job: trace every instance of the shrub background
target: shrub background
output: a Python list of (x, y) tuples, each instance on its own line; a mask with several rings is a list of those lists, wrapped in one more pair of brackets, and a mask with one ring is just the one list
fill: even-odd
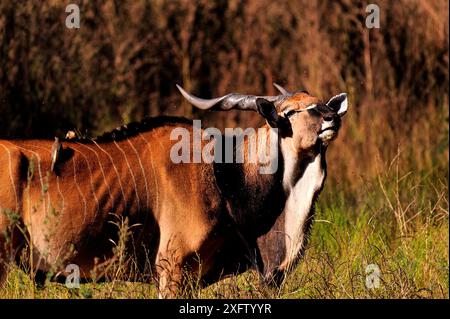
[[(448, 0), (428, 1), (410, 0), (377, 2), (381, 10), (381, 29), (366, 29), (365, 24), (367, 2), (342, 0), (336, 1), (282, 0), (212, 1), (206, 0), (104, 1), (24, 1), (2, 0), (0, 6), (0, 137), (52, 137), (75, 127), (90, 137), (127, 122), (161, 114), (191, 116), (207, 118), (205, 125), (226, 126), (255, 126), (262, 122), (258, 116), (241, 112), (207, 113), (195, 110), (183, 100), (175, 87), (176, 82), (201, 97), (212, 97), (233, 92), (253, 94), (277, 94), (271, 83), (278, 82), (293, 90), (303, 88), (324, 99), (344, 90), (350, 94), (350, 111), (339, 139), (334, 146), (340, 152), (330, 152), (333, 161), (342, 161), (341, 173), (350, 179), (354, 172), (349, 167), (370, 173), (377, 155), (386, 161), (396, 153), (398, 145), (415, 146), (406, 157), (420, 168), (432, 161), (423, 153), (433, 148), (444, 150), (448, 144)], [(65, 28), (65, 6), (70, 3), (79, 4), (81, 13), (81, 29)]]

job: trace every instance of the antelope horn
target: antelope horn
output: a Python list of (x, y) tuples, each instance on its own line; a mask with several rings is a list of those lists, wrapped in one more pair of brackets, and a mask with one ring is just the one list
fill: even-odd
[(273, 84), (275, 87), (281, 94), (286, 95), (291, 95), (293, 94), (281, 86), (276, 83), (273, 83)]
[(295, 91), (296, 92), (291, 92), (287, 90), (281, 86), (276, 83), (273, 83), (273, 84), (279, 92), (286, 96), (291, 96), (297, 93), (301, 93), (301, 92), (309, 94), (309, 92), (308, 91), (303, 89)]
[(271, 102), (275, 102), (281, 99), (283, 96), (264, 96), (246, 95), (235, 93), (231, 93), (221, 97), (210, 99), (205, 99), (199, 98), (187, 92), (180, 86), (176, 85), (178, 89), (185, 99), (195, 106), (201, 109), (206, 110), (223, 110), (227, 111), (233, 109), (246, 110), (259, 111), (256, 102), (257, 98), (262, 98), (267, 100)]

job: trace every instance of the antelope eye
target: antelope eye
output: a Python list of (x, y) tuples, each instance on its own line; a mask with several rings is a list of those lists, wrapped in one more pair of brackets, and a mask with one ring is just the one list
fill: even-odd
[(291, 110), (286, 113), (285, 114), (286, 117), (288, 118), (297, 113), (297, 111), (295, 110)]
[(310, 115), (317, 117), (321, 117), (321, 114), (317, 109), (313, 108), (311, 109), (309, 109), (308, 112)]

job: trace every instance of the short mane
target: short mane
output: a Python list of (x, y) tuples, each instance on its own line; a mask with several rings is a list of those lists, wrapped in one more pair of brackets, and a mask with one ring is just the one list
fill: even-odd
[(132, 137), (140, 133), (148, 131), (162, 126), (167, 125), (173, 126), (177, 124), (192, 124), (192, 120), (187, 119), (183, 117), (167, 116), (159, 116), (157, 117), (147, 117), (140, 121), (131, 122), (127, 124), (123, 125), (103, 134), (93, 138), (79, 137), (72, 139), (62, 139), (70, 142), (75, 141), (84, 143), (93, 142), (91, 141), (100, 142), (107, 142), (118, 141), (123, 140), (127, 138)]

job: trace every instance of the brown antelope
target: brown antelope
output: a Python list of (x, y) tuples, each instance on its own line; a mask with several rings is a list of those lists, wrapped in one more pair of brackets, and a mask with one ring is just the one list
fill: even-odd
[[(109, 262), (113, 257), (113, 245), (109, 239), (117, 237), (117, 230), (110, 222), (115, 216), (126, 217), (132, 225), (132, 239), (128, 241), (139, 265), (149, 261), (157, 276), (161, 297), (175, 296), (184, 282), (185, 268), (200, 275), (206, 285), (230, 274), (236, 274), (253, 266), (269, 278), (277, 278), (297, 262), (305, 246), (307, 233), (313, 213), (314, 202), (322, 187), (326, 176), (325, 153), (328, 145), (336, 136), (347, 107), (347, 94), (337, 95), (325, 103), (303, 91), (291, 93), (280, 88), (282, 95), (263, 97), (233, 94), (210, 100), (196, 98), (179, 88), (184, 97), (199, 109), (220, 110), (240, 109), (256, 111), (264, 117), (267, 123), (256, 134), (269, 131), (276, 136), (277, 152), (271, 153), (269, 161), (278, 163), (277, 169), (271, 174), (260, 174), (258, 163), (174, 163), (170, 155), (175, 142), (171, 137), (171, 131), (180, 127), (193, 132), (192, 121), (180, 118), (160, 117), (133, 123), (94, 139), (59, 139), (57, 158), (52, 155), (53, 140), (0, 140), (0, 162), (2, 169), (0, 176), (0, 283), (5, 279), (10, 258), (16, 258), (27, 242), (31, 253), (32, 268), (46, 272), (55, 267), (64, 274), (64, 265), (77, 264), (82, 278), (90, 278), (92, 270)], [(248, 137), (233, 149), (246, 151), (254, 146)], [(257, 153), (267, 152), (266, 147), (257, 147)]]

